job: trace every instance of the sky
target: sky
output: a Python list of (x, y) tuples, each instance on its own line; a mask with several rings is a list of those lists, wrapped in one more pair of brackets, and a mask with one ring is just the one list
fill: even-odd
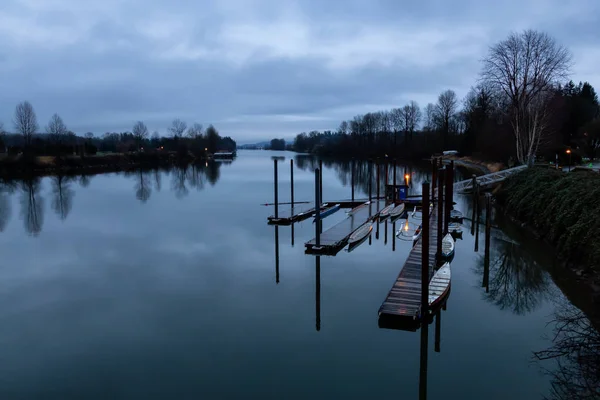
[(414, 99), (422, 108), (445, 90), (453, 89), (461, 99), (477, 81), (482, 61), (489, 47), (513, 32), (531, 28), (544, 31), (569, 48), (573, 55), (572, 80), (589, 82), (599, 91), (600, 85), (600, 0), (506, 0), (499, 2), (460, 0), (401, 1), (397, 0), (215, 0), (1, 0), (0, 13), (0, 121), (11, 132), (15, 104), (26, 99), (33, 104), (42, 130), (53, 113), (61, 114), (69, 129), (79, 134), (131, 130), (135, 122), (142, 119), (150, 130), (165, 135), (172, 119), (179, 118), (189, 123), (214, 124), (221, 134), (230, 136), (242, 144), (279, 137), (290, 138), (302, 131), (336, 129), (340, 121), (361, 113), (399, 107)]

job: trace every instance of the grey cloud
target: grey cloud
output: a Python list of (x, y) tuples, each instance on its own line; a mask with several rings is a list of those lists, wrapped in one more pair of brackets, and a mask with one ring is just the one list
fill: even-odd
[(436, 0), (425, 3), (392, 1), (320, 1), (224, 0), (205, 2), (186, 0), (122, 1), (108, 0), (90, 5), (76, 0), (8, 0), (0, 11), (0, 71), (2, 75), (0, 120), (9, 128), (15, 103), (27, 99), (33, 103), (42, 126), (54, 111), (62, 115), (71, 129), (81, 133), (130, 129), (136, 120), (144, 119), (152, 130), (163, 132), (174, 117), (216, 125), (224, 133), (244, 142), (318, 129), (335, 129), (341, 119), (382, 107), (400, 106), (413, 98), (423, 105), (435, 101), (438, 93), (451, 87), (462, 97), (476, 81), (480, 61), (488, 46), (515, 30), (531, 27), (546, 30), (575, 53), (574, 80), (588, 80), (600, 87), (600, 76), (596, 71), (600, 55), (596, 49), (600, 4), (593, 0), (566, 2), (556, 0), (512, 1), (497, 3), (464, 0), (459, 2)]

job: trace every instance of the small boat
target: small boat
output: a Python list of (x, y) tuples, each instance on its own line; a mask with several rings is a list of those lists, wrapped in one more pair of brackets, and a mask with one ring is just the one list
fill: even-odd
[(420, 224), (417, 229), (415, 231), (413, 235), (413, 243), (414, 243), (418, 240), (421, 235), (422, 231), (422, 227)]
[(356, 207), (351, 210), (347, 213), (350, 217), (351, 216), (355, 214), (360, 210), (370, 204), (370, 201), (368, 201)]
[(389, 217), (391, 212), (394, 208), (395, 206), (394, 204), (390, 204), (381, 210), (379, 214), (379, 220), (380, 222), (383, 221)]
[(396, 231), (396, 237), (400, 238), (402, 236), (407, 236), (409, 235), (404, 233), (407, 232), (411, 229), (410, 228), (408, 220), (407, 218), (406, 221), (401, 228)]
[(404, 203), (403, 203), (392, 209), (392, 210), (390, 213), (391, 218), (396, 218), (403, 214), (404, 213), (405, 207)]
[(454, 210), (454, 209), (450, 211), (450, 221), (458, 222), (462, 222), (464, 217), (463, 216), (462, 212), (458, 210)]
[(454, 254), (455, 244), (453, 236), (450, 234), (446, 234), (442, 240), (442, 248), (441, 253), (442, 257), (447, 258), (451, 258)]
[[(322, 219), (334, 213), (340, 209), (340, 205), (338, 204), (328, 205), (330, 204), (326, 203), (321, 207), (323, 207), (320, 212), (319, 214), (319, 218)], [(316, 216), (313, 221), (314, 223), (316, 220)]]
[(429, 305), (434, 306), (440, 303), (446, 296), (449, 292), (450, 288), (451, 276), (450, 262), (446, 262), (441, 268), (436, 271), (429, 283)]
[(364, 224), (355, 230), (350, 236), (347, 242), (351, 245), (358, 242), (367, 237), (371, 234), (373, 227), (373, 222), (369, 222)]
[(411, 217), (415, 217), (415, 215), (417, 211), (417, 206), (415, 206), (413, 211), (411, 215)]

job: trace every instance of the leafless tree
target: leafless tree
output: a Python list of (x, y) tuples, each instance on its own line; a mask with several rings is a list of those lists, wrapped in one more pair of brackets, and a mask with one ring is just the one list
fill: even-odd
[(410, 134), (411, 140), (413, 134), (417, 129), (422, 117), (421, 111), (419, 107), (417, 102), (411, 101), (410, 103), (404, 106), (402, 110), (404, 119), (404, 127), (406, 131)]
[(37, 132), (38, 128), (37, 118), (34, 110), (32, 105), (28, 101), (24, 101), (16, 106), (14, 120), (14, 124), (16, 132), (24, 136), (26, 146), (31, 144), (32, 136)]
[(187, 133), (188, 138), (193, 139), (195, 139), (199, 137), (203, 134), (203, 128), (202, 124), (198, 123), (194, 123), (193, 125), (188, 128)]
[(344, 121), (341, 122), (338, 129), (338, 132), (342, 134), (347, 134), (349, 130), (349, 126), (348, 122), (344, 120)]
[(516, 141), (517, 158), (521, 163), (531, 165), (535, 155), (548, 133), (548, 121), (549, 117), (548, 106), (551, 92), (557, 82), (567, 78), (571, 62), (571, 55), (568, 49), (559, 44), (551, 37), (545, 33), (527, 29), (521, 33), (513, 33), (505, 40), (491, 47), (487, 56), (483, 61), (482, 80), (504, 97), (508, 106), (506, 111), (511, 122)]
[(86, 132), (84, 136), (85, 136), (86, 139), (90, 141), (94, 138), (94, 134), (91, 132)]
[(451, 90), (446, 90), (439, 95), (437, 104), (435, 110), (435, 116), (442, 129), (444, 148), (447, 149), (448, 143), (448, 138), (450, 131), (450, 126), (451, 120), (456, 112), (458, 103), (457, 97), (455, 92)]
[(402, 108), (393, 108), (390, 112), (391, 126), (392, 124), (394, 135), (394, 145), (397, 145), (397, 133), (405, 130), (405, 123), (404, 112)]
[(60, 143), (65, 136), (67, 134), (68, 130), (65, 124), (62, 119), (59, 115), (55, 113), (51, 117), (49, 122), (45, 129), (51, 140), (56, 143)]
[(135, 124), (132, 131), (134, 137), (135, 137), (137, 144), (138, 142), (138, 147), (142, 145), (143, 140), (147, 139), (149, 134), (147, 126), (141, 121), (139, 121), (135, 123)]
[(178, 138), (182, 137), (182, 136), (185, 131), (187, 127), (187, 124), (183, 121), (179, 119), (175, 119), (172, 123), (171, 127), (169, 129), (170, 132), (173, 137), (177, 137)]
[(27, 233), (34, 236), (38, 236), (42, 229), (44, 217), (43, 199), (40, 195), (40, 180), (36, 178), (29, 180), (23, 181), (21, 185), (22, 192), (21, 201), (21, 212), (25, 227)]
[(425, 108), (423, 113), (425, 117), (424, 126), (424, 130), (426, 130), (430, 131), (434, 129), (435, 125), (435, 105), (429, 102)]

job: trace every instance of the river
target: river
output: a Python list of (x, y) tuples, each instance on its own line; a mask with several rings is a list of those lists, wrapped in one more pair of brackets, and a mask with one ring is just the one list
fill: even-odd
[[(235, 161), (167, 171), (150, 171), (71, 178), (48, 177), (22, 182), (4, 182), (0, 187), (0, 398), (7, 399), (260, 398), (264, 399), (347, 398), (419, 398), (419, 381), (427, 377), (427, 399), (536, 399), (561, 389), (556, 360), (536, 361), (535, 352), (557, 349), (563, 343), (555, 338), (555, 319), (579, 313), (553, 282), (547, 256), (527, 246), (499, 215), (493, 220), (489, 277), (484, 285), (484, 224), (479, 231), (477, 253), (470, 220), (466, 219), (452, 265), (452, 289), (446, 310), (441, 313), (439, 352), (435, 351), (435, 329), (429, 328), (427, 369), (420, 361), (421, 337), (420, 333), (379, 328), (377, 312), (399, 272), (412, 244), (398, 239), (393, 250), (391, 225), (386, 240), (383, 223), (379, 234), (350, 253), (343, 251), (334, 257), (321, 257), (319, 270), (314, 256), (304, 255), (304, 242), (315, 236), (311, 219), (290, 226), (276, 228), (265, 223), (274, 208), (262, 205), (273, 200), (273, 155), (283, 158), (279, 163), (279, 202), (290, 198), (289, 159), (295, 158), (295, 201), (314, 199), (314, 161), (288, 152), (240, 151)], [(350, 198), (350, 175), (347, 163), (326, 162), (323, 175), (324, 200)], [(427, 176), (427, 169), (411, 168), (413, 194)], [(472, 204), (469, 196), (456, 196), (456, 208), (471, 216)], [(356, 197), (367, 197), (364, 171), (357, 175)], [(346, 216), (341, 210), (324, 220), (325, 229)]]

